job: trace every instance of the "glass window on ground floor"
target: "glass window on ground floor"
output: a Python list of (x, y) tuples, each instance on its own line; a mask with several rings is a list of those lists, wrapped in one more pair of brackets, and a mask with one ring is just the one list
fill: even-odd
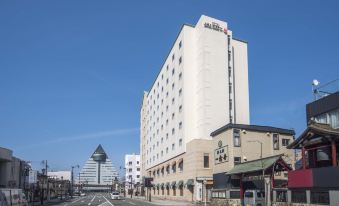
[(173, 192), (173, 196), (176, 196), (176, 187), (174, 187), (172, 188)]
[(213, 191), (212, 194), (213, 199), (214, 198), (218, 198), (225, 199), (226, 197), (226, 191)]
[(287, 191), (285, 190), (277, 190), (276, 193), (276, 202), (287, 202)]
[(329, 200), (329, 192), (327, 191), (311, 191), (311, 203), (314, 204), (320, 204), (329, 205), (330, 201)]
[(299, 190), (296, 190), (291, 192), (292, 194), (292, 203), (306, 203), (307, 199), (306, 201), (306, 193), (305, 189), (304, 191)]
[(180, 196), (183, 196), (183, 186), (180, 186), (179, 189)]
[(168, 197), (170, 194), (170, 190), (171, 189), (167, 188), (167, 193)]
[(162, 195), (164, 195), (164, 188), (162, 188)]
[(230, 199), (240, 199), (240, 191), (230, 191)]

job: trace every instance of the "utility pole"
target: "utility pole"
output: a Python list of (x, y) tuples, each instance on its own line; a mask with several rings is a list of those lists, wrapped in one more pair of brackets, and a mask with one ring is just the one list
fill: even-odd
[(73, 198), (74, 186), (74, 177), (73, 172), (75, 167), (79, 168), (79, 165), (74, 165), (76, 166), (71, 166), (71, 192), (70, 190), (71, 194), (71, 198)]

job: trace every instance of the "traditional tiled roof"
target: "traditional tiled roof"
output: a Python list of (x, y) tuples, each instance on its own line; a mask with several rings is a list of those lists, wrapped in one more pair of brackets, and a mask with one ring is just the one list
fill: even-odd
[(330, 125), (321, 123), (311, 122), (302, 134), (293, 142), (289, 145), (286, 147), (289, 149), (299, 149), (303, 146), (301, 145), (306, 142), (316, 138), (325, 139), (329, 140), (329, 138), (332, 138), (339, 139), (339, 130), (337, 129), (332, 128)]

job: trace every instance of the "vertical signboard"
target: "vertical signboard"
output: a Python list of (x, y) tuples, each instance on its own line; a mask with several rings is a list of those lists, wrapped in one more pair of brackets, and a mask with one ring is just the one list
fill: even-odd
[(29, 182), (28, 180), (29, 184), (33, 184), (37, 183), (37, 171), (35, 170), (30, 170), (29, 173)]

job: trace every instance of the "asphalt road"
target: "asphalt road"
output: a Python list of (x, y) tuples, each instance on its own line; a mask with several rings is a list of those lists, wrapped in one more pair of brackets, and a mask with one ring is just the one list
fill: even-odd
[(154, 205), (140, 200), (131, 199), (111, 200), (110, 195), (111, 194), (105, 193), (90, 193), (83, 197), (78, 197), (66, 202), (55, 204), (53, 205), (62, 206), (149, 206)]

